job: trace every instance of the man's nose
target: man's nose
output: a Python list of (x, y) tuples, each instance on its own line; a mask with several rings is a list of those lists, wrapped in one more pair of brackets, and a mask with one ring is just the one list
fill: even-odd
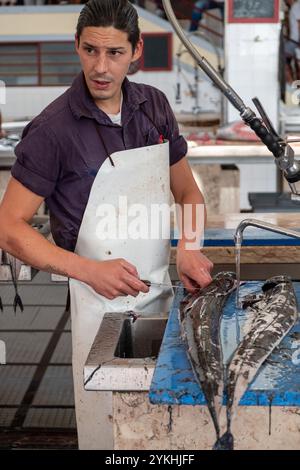
[(102, 74), (107, 72), (108, 68), (107, 58), (106, 55), (102, 54), (100, 55), (99, 55), (98, 59), (95, 65), (95, 69), (97, 73)]

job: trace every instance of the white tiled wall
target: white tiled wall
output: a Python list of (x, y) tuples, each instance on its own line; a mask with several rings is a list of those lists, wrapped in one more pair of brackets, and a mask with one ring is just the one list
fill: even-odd
[[(225, 33), (226, 78), (232, 87), (240, 96), (246, 105), (256, 110), (251, 98), (258, 96), (275, 127), (278, 125), (279, 88), (278, 77), (278, 56), (280, 27), (279, 23), (271, 24), (246, 24), (226, 24)], [(241, 209), (249, 209), (248, 192), (271, 192), (276, 191), (276, 165), (271, 161), (269, 165), (240, 165), (240, 181)], [(229, 122), (239, 118), (239, 113), (230, 103), (227, 107), (227, 117)]]
[(277, 169), (276, 164), (272, 162), (269, 164), (258, 164), (260, 165), (248, 164), (238, 165), (240, 172), (240, 209), (250, 209), (250, 205), (248, 199), (248, 192), (276, 192), (276, 180)]

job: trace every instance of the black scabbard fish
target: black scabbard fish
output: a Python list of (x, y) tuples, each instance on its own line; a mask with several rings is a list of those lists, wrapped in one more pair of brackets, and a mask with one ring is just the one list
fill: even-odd
[(246, 296), (243, 300), (243, 308), (249, 308), (250, 320), (247, 326), (247, 332), (236, 349), (227, 367), (226, 389), (227, 399), (227, 431), (216, 443), (214, 448), (220, 450), (233, 449), (234, 441), (231, 431), (231, 423), (234, 412), (240, 400), (257, 373), (263, 363), (272, 352), (279, 344), (298, 320), (298, 313), (297, 300), (291, 280), (284, 276), (275, 276), (266, 281), (262, 287), (262, 294)]
[(201, 388), (206, 399), (208, 408), (215, 428), (217, 439), (220, 437), (219, 416), (222, 407), (224, 384), (224, 370), (220, 334), (220, 326), (223, 307), (229, 295), (236, 287), (236, 277), (234, 273), (227, 272), (223, 272), (216, 275), (209, 286), (200, 290), (195, 294), (189, 294), (182, 302), (180, 308), (180, 322), (183, 337), (187, 344), (188, 348), (188, 356), (197, 380)]

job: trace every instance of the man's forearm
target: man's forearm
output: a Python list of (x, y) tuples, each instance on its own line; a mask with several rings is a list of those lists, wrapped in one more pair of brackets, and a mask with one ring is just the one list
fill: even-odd
[(58, 247), (47, 240), (37, 231), (24, 221), (14, 221), (16, 222), (6, 224), (5, 229), (1, 228), (0, 239), (0, 247), (25, 263), (38, 269), (52, 273), (60, 274), (80, 280), (85, 281), (86, 268), (89, 260), (78, 255)]
[(178, 245), (179, 247), (184, 246), (188, 243), (194, 243), (199, 241), (199, 248), (200, 246), (200, 240), (202, 240), (206, 221), (206, 211), (204, 199), (200, 191), (194, 190), (184, 194), (180, 201), (176, 201), (179, 205), (181, 209), (178, 222), (181, 236)]

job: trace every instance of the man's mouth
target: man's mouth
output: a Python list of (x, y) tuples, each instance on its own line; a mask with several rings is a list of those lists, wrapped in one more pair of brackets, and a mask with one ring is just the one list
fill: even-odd
[(91, 80), (95, 88), (99, 89), (103, 89), (103, 90), (108, 88), (111, 82), (109, 81), (101, 80), (97, 80), (93, 79)]

